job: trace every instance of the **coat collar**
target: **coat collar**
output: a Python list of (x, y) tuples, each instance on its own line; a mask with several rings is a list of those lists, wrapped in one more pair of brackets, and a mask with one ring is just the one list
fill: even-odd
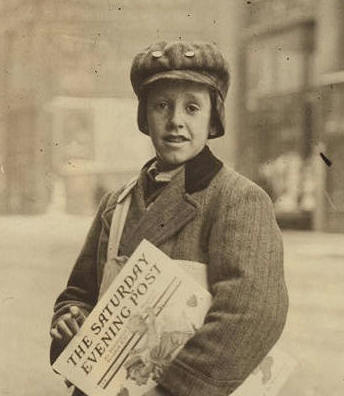
[[(205, 146), (200, 153), (185, 164), (185, 190), (188, 194), (192, 194), (196, 192), (200, 191), (204, 189), (209, 185), (211, 181), (220, 170), (223, 166), (223, 163), (213, 155), (208, 146)], [(156, 160), (156, 156), (146, 163), (143, 168), (143, 171), (146, 171)]]
[(200, 191), (204, 189), (209, 185), (211, 181), (220, 170), (223, 166), (223, 163), (213, 155), (208, 146), (205, 146), (203, 150), (195, 157), (186, 163), (185, 168), (185, 191), (190, 194)]

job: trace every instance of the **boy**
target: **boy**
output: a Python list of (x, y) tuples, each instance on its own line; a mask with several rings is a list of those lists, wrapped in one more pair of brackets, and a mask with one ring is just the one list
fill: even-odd
[[(162, 42), (153, 45), (135, 57), (131, 71), (131, 81), (138, 98), (138, 124), (141, 131), (150, 136), (157, 156), (144, 166), (136, 182), (129, 192), (132, 198), (119, 245), (118, 271), (144, 237), (174, 259), (198, 261), (206, 264), (209, 287), (213, 297), (213, 302), (203, 325), (183, 348), (160, 378), (157, 387), (146, 395), (203, 396), (224, 396), (233, 392), (262, 360), (280, 336), (285, 323), (288, 299), (284, 280), (282, 242), (270, 199), (258, 186), (225, 166), (209, 150), (206, 140), (224, 135), (224, 102), (229, 86), (229, 74), (227, 65), (221, 53), (214, 45), (206, 43)], [(85, 244), (72, 272), (66, 288), (57, 299), (51, 333), (52, 337), (51, 358), (53, 362), (65, 345), (78, 330), (84, 319), (97, 302), (102, 281), (111, 221), (121, 191), (106, 195), (101, 202)]]

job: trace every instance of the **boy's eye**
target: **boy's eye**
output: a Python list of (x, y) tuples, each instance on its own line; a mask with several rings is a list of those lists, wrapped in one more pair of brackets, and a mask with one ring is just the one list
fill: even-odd
[(200, 110), (199, 106), (198, 106), (195, 104), (190, 104), (186, 106), (186, 110), (191, 114), (195, 113)]
[(168, 103), (166, 102), (159, 102), (158, 104), (157, 102), (157, 107), (159, 110), (163, 110), (167, 108), (168, 107)]

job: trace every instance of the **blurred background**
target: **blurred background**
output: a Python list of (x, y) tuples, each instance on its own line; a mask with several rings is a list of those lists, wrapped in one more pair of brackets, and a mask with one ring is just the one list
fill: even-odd
[(211, 143), (213, 150), (225, 162), (263, 187), (272, 198), (285, 241), (285, 269), (290, 295), (290, 311), (286, 328), (280, 342), (296, 364), (274, 391), (273, 395), (286, 396), (290, 394), (312, 396), (344, 394), (344, 304), (343, 300), (344, 256), (344, 2), (340, 0), (182, 0), (22, 0), (0, 1), (0, 213), (0, 306), (1, 322), (0, 395), (63, 395), (67, 392), (62, 380), (52, 373), (48, 361), (50, 319), (55, 298), (62, 289), (82, 244), (99, 200), (106, 191), (117, 188), (132, 176), (153, 154), (149, 139), (138, 131), (136, 123), (136, 99), (131, 89), (129, 74), (131, 62), (136, 53), (157, 40), (211, 40), (219, 45), (231, 65), (232, 82), (226, 106), (227, 130), (225, 137)]

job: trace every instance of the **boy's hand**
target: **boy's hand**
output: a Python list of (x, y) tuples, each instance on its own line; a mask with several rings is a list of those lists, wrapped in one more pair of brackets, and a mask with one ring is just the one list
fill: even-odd
[(59, 320), (56, 323), (54, 327), (50, 330), (50, 334), (52, 338), (53, 338), (63, 345), (66, 345), (77, 332), (78, 332), (86, 317), (82, 311), (76, 306), (71, 306), (69, 312), (61, 316)]

